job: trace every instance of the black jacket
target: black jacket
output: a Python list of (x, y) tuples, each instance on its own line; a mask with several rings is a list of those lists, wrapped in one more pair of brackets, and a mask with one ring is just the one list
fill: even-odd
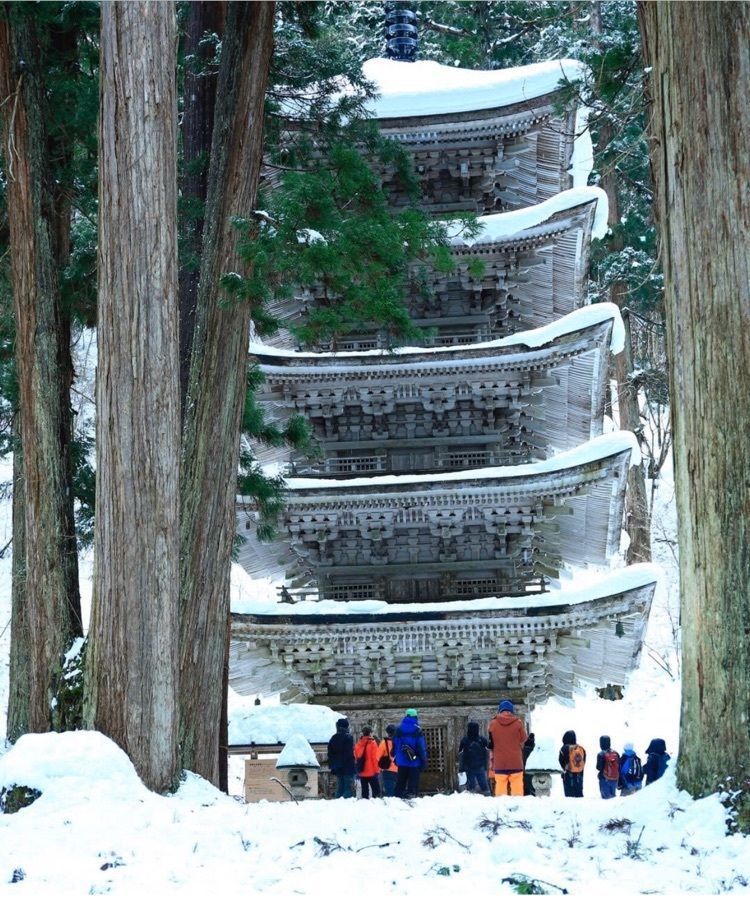
[(646, 764), (643, 767), (643, 772), (646, 779), (646, 785), (654, 782), (660, 778), (665, 772), (670, 756), (666, 751), (666, 745), (664, 739), (653, 739), (646, 750), (647, 758)]
[(485, 771), (488, 766), (488, 754), (489, 744), (487, 739), (479, 735), (479, 725), (475, 722), (469, 722), (467, 728), (467, 734), (461, 739), (459, 747), (459, 766), (461, 771)]
[(337, 776), (354, 776), (356, 772), (356, 765), (354, 755), (354, 739), (348, 728), (337, 727), (337, 731), (328, 742), (328, 760), (331, 773)]

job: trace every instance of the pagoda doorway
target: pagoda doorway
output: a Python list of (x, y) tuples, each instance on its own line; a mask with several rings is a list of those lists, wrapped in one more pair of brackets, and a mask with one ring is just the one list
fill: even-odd
[(424, 794), (432, 794), (450, 792), (454, 790), (454, 780), (453, 769), (450, 762), (453, 757), (449, 752), (447, 725), (426, 725), (422, 727), (428, 751), (428, 763), (422, 774), (420, 782), (420, 792)]

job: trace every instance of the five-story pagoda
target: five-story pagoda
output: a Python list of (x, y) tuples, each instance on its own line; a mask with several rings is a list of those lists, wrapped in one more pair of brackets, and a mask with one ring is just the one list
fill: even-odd
[[(586, 185), (586, 136), (576, 138), (576, 109), (562, 104), (558, 82), (579, 73), (579, 63), (564, 61), (491, 72), (462, 70), (431, 63), (378, 59), (364, 66), (381, 93), (373, 111), (382, 129), (410, 153), (422, 190), (422, 208), (437, 217), (462, 211), (479, 214), (479, 237), (452, 239), (453, 272), (427, 272), (428, 288), (406, 298), (414, 321), (433, 336), (427, 345), (388, 351), (377, 332), (351, 336), (344, 348), (294, 351), (288, 336), (251, 349), (267, 378), (262, 401), (281, 418), (301, 412), (311, 423), (320, 454), (316, 459), (292, 458), (282, 540), (264, 546), (254, 539), (254, 516), (239, 498), (238, 529), (248, 538), (238, 560), (252, 576), (276, 583), (279, 595), (272, 604), (253, 599), (233, 613), (230, 681), (239, 692), (282, 691), (282, 699), (326, 704), (382, 731), (408, 707), (418, 706), (431, 755), (424, 789), (451, 788), (455, 771), (454, 753), (468, 719), (486, 720), (503, 696), (527, 713), (551, 695), (570, 697), (579, 683), (622, 684), (637, 659), (657, 576), (649, 565), (610, 569), (619, 551), (627, 467), (640, 462), (632, 434), (603, 431), (609, 355), (622, 350), (623, 327), (615, 306), (585, 304), (589, 242), (606, 231), (606, 196)], [(407, 201), (394, 170), (382, 169), (382, 181), (395, 208)], [(316, 286), (306, 286), (284, 310), (291, 321), (316, 297)]]

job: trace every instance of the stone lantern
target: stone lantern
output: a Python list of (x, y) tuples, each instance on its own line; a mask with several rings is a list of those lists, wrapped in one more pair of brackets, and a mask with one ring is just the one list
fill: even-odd
[(320, 766), (314, 751), (306, 738), (301, 734), (294, 734), (288, 740), (281, 752), (275, 766), (282, 776), (282, 783), (293, 799), (298, 801), (318, 797), (318, 771)]
[(561, 772), (554, 743), (551, 739), (538, 740), (535, 748), (528, 757), (525, 767), (526, 774), (530, 776), (535, 795), (541, 797), (550, 796), (553, 778), (553, 774), (560, 774)]

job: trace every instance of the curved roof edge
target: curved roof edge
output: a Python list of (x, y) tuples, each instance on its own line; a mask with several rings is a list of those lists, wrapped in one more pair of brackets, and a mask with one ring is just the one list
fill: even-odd
[(239, 624), (247, 616), (249, 623), (273, 623), (281, 621), (314, 622), (330, 621), (334, 616), (338, 622), (355, 622), (388, 616), (388, 621), (411, 620), (429, 620), (431, 616), (470, 616), (474, 613), (502, 613), (521, 611), (531, 614), (545, 615), (555, 608), (574, 606), (596, 601), (655, 585), (663, 578), (663, 571), (655, 564), (645, 562), (594, 576), (580, 585), (552, 590), (539, 596), (487, 598), (427, 604), (396, 604), (375, 600), (344, 602), (337, 601), (301, 602), (295, 604), (242, 600), (235, 599), (232, 604), (232, 615)]
[(299, 352), (257, 343), (249, 343), (249, 353), (260, 359), (267, 367), (273, 367), (276, 360), (281, 366), (286, 361), (293, 361), (296, 366), (313, 365), (325, 363), (329, 365), (335, 361), (343, 368), (347, 363), (355, 370), (370, 362), (385, 363), (395, 362), (398, 358), (416, 355), (424, 356), (451, 352), (451, 356), (460, 356), (468, 352), (486, 349), (515, 347), (523, 344), (530, 349), (537, 349), (571, 333), (611, 320), (613, 325), (610, 349), (613, 354), (620, 353), (624, 347), (625, 332), (620, 311), (616, 305), (606, 302), (579, 308), (547, 325), (531, 330), (516, 333), (493, 341), (458, 346), (404, 347), (391, 350), (377, 349), (366, 351), (312, 352)]
[(451, 237), (451, 245), (469, 247), (496, 242), (507, 241), (522, 237), (523, 233), (541, 225), (556, 213), (567, 211), (584, 204), (597, 203), (592, 228), (592, 237), (600, 239), (608, 232), (608, 198), (603, 189), (593, 186), (582, 186), (565, 190), (538, 204), (516, 210), (477, 217), (477, 222), (483, 227), (481, 233), (473, 239), (464, 239), (459, 236)]
[(309, 490), (339, 494), (348, 489), (366, 488), (370, 490), (397, 485), (408, 486), (414, 484), (428, 485), (431, 489), (438, 483), (450, 483), (471, 480), (497, 480), (538, 476), (576, 468), (626, 452), (630, 453), (630, 467), (639, 464), (641, 460), (640, 448), (636, 437), (632, 432), (620, 430), (598, 436), (571, 450), (563, 452), (548, 459), (530, 464), (484, 468), (431, 474), (411, 474), (358, 477), (349, 479), (315, 478), (290, 478), (286, 480), (286, 487), (292, 491)]
[(560, 82), (580, 79), (586, 71), (586, 64), (570, 59), (555, 60), (525, 66), (494, 70), (473, 70), (443, 65), (432, 61), (408, 63), (374, 57), (363, 64), (363, 75), (374, 84), (379, 96), (368, 104), (369, 111), (378, 119), (387, 119), (428, 116), (493, 109), (530, 101), (559, 90)]

